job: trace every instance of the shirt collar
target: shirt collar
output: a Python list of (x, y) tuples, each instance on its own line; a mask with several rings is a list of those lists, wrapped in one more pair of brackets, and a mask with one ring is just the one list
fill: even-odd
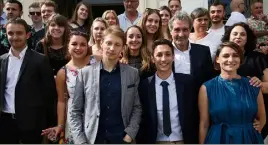
[(6, 15), (4, 11), (1, 16), (1, 19), (4, 20), (6, 19)]
[[(191, 47), (191, 44), (188, 40), (188, 49), (185, 51), (190, 51)], [(183, 52), (181, 50), (177, 48), (174, 42), (172, 42), (173, 45), (175, 49), (181, 52)]]
[[(111, 71), (119, 70), (120, 68), (120, 66), (119, 61), (116, 65), (116, 67)], [(103, 62), (101, 60), (100, 65), (100, 70), (104, 70)]]
[[(140, 18), (142, 15), (142, 14), (137, 11), (138, 15), (138, 17), (136, 19)], [(124, 11), (123, 16), (128, 19), (126, 15), (126, 11), (125, 13)]]
[[(28, 47), (27, 45), (20, 53), (19, 56), (20, 58), (18, 59), (23, 59), (25, 55), (26, 51)], [(12, 52), (11, 50), (13, 49), (11, 48), (8, 53), (9, 55), (10, 56), (15, 57)]]
[(173, 71), (170, 76), (165, 80), (162, 79), (157, 76), (157, 73), (155, 73), (155, 81), (157, 85), (161, 85), (162, 81), (165, 81), (169, 83), (169, 85), (173, 83), (174, 79)]

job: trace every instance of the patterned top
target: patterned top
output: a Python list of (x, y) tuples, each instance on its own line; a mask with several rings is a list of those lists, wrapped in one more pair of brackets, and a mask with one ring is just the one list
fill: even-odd
[[(268, 29), (268, 24), (267, 26), (266, 22), (259, 20), (256, 18), (252, 16), (249, 18), (248, 19), (248, 24), (253, 30), (258, 31), (267, 31)], [(267, 43), (268, 39), (268, 36), (261, 36), (263, 37), (259, 37), (257, 40), (257, 44), (259, 45), (261, 43)]]
[(77, 69), (75, 70), (76, 69), (71, 69), (65, 66), (64, 68), (66, 72), (66, 83), (67, 87), (68, 95), (69, 98), (66, 99), (68, 99), (67, 103), (68, 103), (66, 108), (67, 108), (67, 120), (65, 124), (65, 137), (64, 144), (74, 144), (73, 139), (71, 135), (71, 131), (69, 127), (69, 122), (70, 122), (69, 118), (70, 114), (69, 111), (70, 113), (70, 107), (67, 106), (70, 106), (71, 105), (72, 99), (74, 95), (75, 86), (76, 84), (76, 79), (78, 75), (78, 73), (79, 73)]

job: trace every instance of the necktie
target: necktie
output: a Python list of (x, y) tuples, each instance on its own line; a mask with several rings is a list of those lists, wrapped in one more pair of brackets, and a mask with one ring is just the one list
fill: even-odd
[(169, 94), (168, 87), (169, 83), (165, 81), (163, 81), (162, 80), (161, 85), (163, 88), (163, 127), (164, 133), (167, 137), (168, 136), (171, 134), (171, 130), (170, 115), (169, 100)]

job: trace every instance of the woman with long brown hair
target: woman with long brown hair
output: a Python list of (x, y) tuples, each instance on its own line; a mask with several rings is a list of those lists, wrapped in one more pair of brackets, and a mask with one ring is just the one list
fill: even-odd
[(142, 16), (141, 20), (138, 25), (139, 26), (141, 27), (144, 32), (145, 36), (147, 39), (147, 48), (151, 54), (152, 50), (152, 45), (155, 40), (162, 38), (162, 26), (161, 28), (162, 22), (161, 17), (158, 10), (154, 9), (147, 8), (144, 12)]
[(58, 124), (56, 127), (46, 129), (42, 131), (42, 135), (48, 136), (49, 140), (54, 140), (58, 138), (60, 135), (60, 141), (59, 143), (69, 144), (73, 143), (73, 139), (71, 133), (71, 131), (69, 127), (69, 123), (68, 119), (69, 119), (68, 109), (72, 100), (74, 94), (74, 90), (76, 82), (76, 79), (78, 75), (80, 69), (89, 64), (91, 51), (89, 50), (88, 43), (88, 37), (89, 39), (88, 34), (77, 31), (75, 31), (70, 34), (70, 39), (68, 45), (68, 52), (71, 58), (69, 62), (63, 67), (58, 72), (56, 78), (56, 83), (58, 98), (57, 108)]
[(48, 57), (49, 59), (50, 64), (54, 72), (54, 75), (56, 75), (59, 69), (66, 64), (69, 60), (68, 55), (66, 55), (68, 52), (67, 45), (69, 37), (69, 32), (70, 32), (68, 23), (67, 19), (63, 16), (59, 14), (55, 14), (50, 17), (47, 23), (46, 28), (46, 33), (44, 38), (37, 43), (36, 50), (37, 52), (42, 53)]
[(166, 6), (162, 6), (159, 8), (159, 12), (162, 20), (162, 32), (163, 38), (168, 40), (172, 40), (172, 35), (171, 37), (170, 31), (168, 25), (170, 18), (171, 20), (172, 15), (171, 10)]
[(78, 3), (76, 7), (72, 17), (69, 23), (71, 30), (78, 30), (86, 33), (89, 34), (93, 19), (91, 6), (89, 4), (82, 1)]

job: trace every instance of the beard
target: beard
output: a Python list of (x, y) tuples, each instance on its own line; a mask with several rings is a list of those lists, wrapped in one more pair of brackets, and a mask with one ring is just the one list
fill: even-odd
[(222, 18), (221, 20), (213, 21), (211, 21), (213, 25), (214, 24), (218, 24), (222, 22)]

